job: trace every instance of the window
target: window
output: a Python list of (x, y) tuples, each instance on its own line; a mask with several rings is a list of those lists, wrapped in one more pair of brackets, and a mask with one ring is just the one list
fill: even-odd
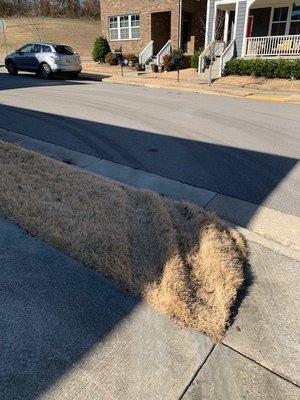
[(110, 17), (110, 36), (111, 40), (115, 40), (119, 38), (118, 20), (118, 17)]
[(77, 53), (72, 49), (72, 48), (68, 46), (59, 45), (55, 45), (53, 46), (56, 52), (57, 53), (63, 55), (73, 55)]
[(129, 39), (129, 16), (121, 16), (120, 19), (120, 39)]
[(30, 53), (32, 49), (32, 44), (28, 44), (26, 45), (21, 48), (20, 48), (19, 52), (22, 53)]
[(300, 6), (293, 6), (292, 10), (290, 27), (289, 32), (290, 35), (293, 35), (300, 34)]
[(39, 44), (35, 44), (33, 47), (33, 53), (37, 53), (41, 52), (41, 45)]
[(131, 14), (133, 15), (114, 16), (109, 18), (109, 22), (110, 38), (112, 40), (123, 40), (140, 39), (140, 14)]
[(52, 51), (51, 47), (46, 45), (42, 45), (42, 52), (52, 52)]
[(288, 12), (289, 8), (287, 7), (277, 7), (279, 8), (274, 8), (273, 18), (271, 30), (271, 36), (275, 36), (284, 35), (285, 33), (288, 15)]
[(136, 14), (131, 16), (131, 34), (132, 38), (139, 38), (140, 36), (140, 15), (138, 14)]

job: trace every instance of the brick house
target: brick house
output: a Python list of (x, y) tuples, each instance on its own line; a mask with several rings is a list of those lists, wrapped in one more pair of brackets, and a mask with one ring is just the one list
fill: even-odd
[(205, 32), (204, 28), (206, 7), (206, 0), (121, 0), (100, 0), (101, 14), (101, 25), (102, 33), (108, 40), (112, 50), (122, 47), (124, 53), (132, 52), (138, 55), (142, 54), (147, 57), (158, 54), (163, 49), (168, 52), (172, 46), (173, 49), (182, 48), (187, 54), (191, 54), (204, 44)]

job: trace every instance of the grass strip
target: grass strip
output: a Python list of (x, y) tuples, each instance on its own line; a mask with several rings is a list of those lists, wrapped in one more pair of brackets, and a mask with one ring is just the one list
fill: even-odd
[(73, 257), (89, 267), (116, 281), (129, 291), (153, 305), (158, 310), (188, 326), (193, 327), (218, 341), (222, 338), (230, 315), (230, 311), (244, 278), (244, 266), (248, 256), (247, 244), (238, 231), (225, 225), (216, 217), (191, 204), (167, 199), (149, 190), (137, 190), (115, 182), (90, 175), (73, 167), (11, 144), (0, 142), (0, 215), (18, 224), (30, 233)]

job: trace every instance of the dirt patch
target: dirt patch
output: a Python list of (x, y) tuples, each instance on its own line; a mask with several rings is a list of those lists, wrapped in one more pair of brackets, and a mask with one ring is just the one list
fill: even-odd
[[(83, 68), (83, 72), (92, 72), (104, 75), (110, 76), (117, 75), (121, 75), (121, 68), (119, 65), (115, 66), (111, 66), (108, 64), (102, 63), (98, 63), (91, 61), (86, 61), (82, 63)], [(125, 72), (128, 68), (124, 68)]]
[(219, 83), (227, 85), (232, 85), (261, 90), (277, 91), (282, 92), (295, 92), (300, 93), (300, 80), (273, 79), (261, 78), (250, 76), (228, 76), (217, 79), (215, 83)]
[[(83, 68), (84, 72), (93, 72), (101, 74), (113, 76), (116, 75), (121, 75), (121, 66), (111, 66), (108, 64), (102, 63), (98, 63), (91, 61), (87, 61), (83, 63)], [(148, 79), (155, 79), (160, 81), (169, 80), (177, 82), (177, 72), (173, 71), (160, 73), (154, 73), (150, 71), (137, 76), (137, 78)], [(187, 68), (180, 71), (180, 80), (185, 81), (193, 77), (197, 77), (197, 71), (191, 68)], [(135, 73), (136, 71), (134, 68), (124, 67), (123, 72), (125, 74), (129, 72)]]
[[(154, 78), (162, 80), (172, 80), (177, 81), (177, 71), (168, 71), (170, 72), (158, 73), (153, 73), (149, 72), (149, 74), (145, 75), (151, 77), (149, 78)], [(188, 69), (184, 69), (180, 70), (180, 80), (184, 80), (182, 81), (188, 80), (188, 79), (193, 77), (197, 77), (197, 72), (195, 69), (191, 68), (186, 68)]]
[(152, 304), (155, 308), (176, 319), (185, 325), (193, 327), (217, 340), (222, 338), (230, 315), (230, 311), (244, 278), (244, 267), (248, 253), (244, 239), (236, 230), (225, 226), (214, 216), (193, 205), (164, 198), (150, 191), (138, 190), (82, 172), (70, 166), (9, 144), (0, 141), (0, 215), (14, 221), (29, 232), (117, 282), (134, 294)]

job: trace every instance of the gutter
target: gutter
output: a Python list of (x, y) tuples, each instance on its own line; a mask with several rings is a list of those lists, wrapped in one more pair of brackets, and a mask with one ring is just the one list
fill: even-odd
[(183, 0), (179, 0), (179, 14), (178, 31), (178, 49), (182, 48), (181, 47), (182, 37), (182, 8)]

